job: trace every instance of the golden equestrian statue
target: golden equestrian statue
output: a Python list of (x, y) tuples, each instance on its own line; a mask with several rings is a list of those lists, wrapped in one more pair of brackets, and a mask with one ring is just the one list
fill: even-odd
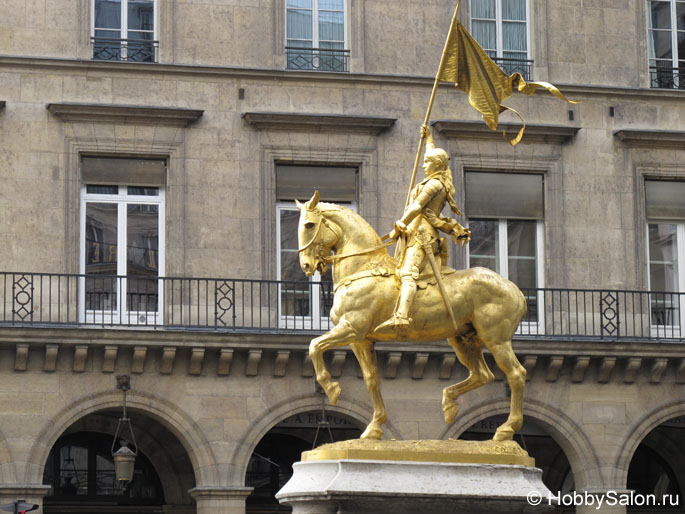
[[(329, 263), (333, 263), (334, 300), (330, 315), (335, 328), (312, 340), (309, 350), (318, 381), (334, 406), (342, 390), (338, 382), (332, 382), (323, 360), (323, 352), (349, 344), (358, 360), (375, 409), (373, 417), (361, 438), (379, 439), (383, 433), (381, 426), (387, 419), (385, 407), (381, 396), (378, 370), (374, 346), (376, 341), (390, 341), (398, 339), (394, 333), (376, 333), (376, 328), (386, 320), (393, 317), (398, 295), (397, 263), (373, 228), (358, 214), (342, 206), (321, 202), (317, 191), (306, 204), (297, 203), (300, 213), (298, 231), (300, 264), (306, 275), (311, 276), (315, 271), (326, 272)], [(403, 341), (429, 342), (447, 339), (460, 361), (470, 372), (468, 378), (443, 390), (442, 407), (446, 423), (452, 423), (459, 410), (458, 397), (475, 388), (491, 382), (494, 378), (483, 357), (484, 347), (491, 352), (497, 364), (505, 374), (511, 389), (511, 403), (509, 417), (496, 431), (494, 440), (510, 440), (522, 424), (522, 399), (527, 371), (518, 361), (512, 349), (511, 340), (526, 310), (526, 303), (523, 295), (516, 285), (489, 269), (473, 268), (449, 272), (442, 279), (448, 301), (447, 307), (439, 287), (427, 285), (416, 291), (411, 314), (413, 321), (402, 334)], [(427, 266), (426, 271), (417, 281), (428, 284), (435, 281), (435, 276)]]

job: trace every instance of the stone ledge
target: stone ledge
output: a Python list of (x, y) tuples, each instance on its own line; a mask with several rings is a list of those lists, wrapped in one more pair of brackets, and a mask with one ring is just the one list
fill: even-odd
[(197, 120), (203, 115), (204, 111), (191, 109), (144, 106), (114, 105), (67, 103), (49, 103), (46, 108), (55, 116), (66, 122), (100, 122), (145, 125), (160, 125), (186, 127)]
[(646, 148), (676, 149), (685, 150), (685, 131), (679, 131), (644, 130), (632, 129), (622, 129), (614, 132), (613, 135), (624, 144), (631, 147)]
[(257, 130), (301, 130), (319, 132), (338, 132), (369, 133), (377, 135), (387, 130), (395, 124), (397, 118), (389, 118), (358, 115), (341, 115), (306, 113), (253, 112), (244, 112), (241, 117)]
[[(443, 136), (450, 139), (493, 140), (508, 143), (508, 138), (513, 138), (522, 126), (518, 124), (508, 123), (499, 123), (497, 131), (490, 130), (484, 122), (480, 121), (452, 120), (439, 120), (432, 123), (433, 127)], [(533, 143), (564, 144), (574, 138), (581, 127), (559, 125), (527, 124), (521, 143)], [(502, 135), (506, 132), (506, 137)]]

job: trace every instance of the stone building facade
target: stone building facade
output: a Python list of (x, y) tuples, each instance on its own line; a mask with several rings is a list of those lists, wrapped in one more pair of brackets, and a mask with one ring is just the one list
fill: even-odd
[[(349, 204), (384, 234), (402, 212), (421, 127), (455, 2), (394, 0), (77, 0), (2, 0), (0, 22), (0, 302), (0, 504), (22, 498), (42, 505), (42, 512), (163, 512), (185, 514), (276, 512), (272, 496), (299, 452), (331, 433), (334, 438), (357, 436), (371, 415), (371, 404), (353, 355), (345, 349), (330, 352), (329, 366), (344, 388), (336, 408), (322, 402), (307, 355), (309, 341), (328, 326), (329, 283), (310, 282), (296, 269), (293, 205), (320, 188), (323, 199)], [(555, 84), (578, 105), (564, 103), (544, 92), (505, 101), (525, 116), (527, 127), (523, 142), (512, 148), (501, 132), (489, 132), (462, 94), (446, 83), (438, 88), (430, 130), (450, 155), (458, 202), (475, 237), (466, 249), (451, 248), (451, 266), (489, 265), (518, 282), (529, 299), (529, 313), (513, 343), (528, 372), (523, 441), (545, 471), (545, 480), (552, 491), (626, 492), (678, 495), (685, 493), (685, 335), (685, 205), (685, 95), (682, 75), (685, 4), (681, 0), (462, 1), (460, 19), (505, 69)], [(386, 438), (485, 437), (508, 407), (508, 389), (499, 371), (494, 382), (464, 396), (460, 415), (451, 427), (441, 421), (441, 389), (467, 376), (447, 344), (379, 344), (377, 349), (389, 417)], [(116, 386), (118, 374), (132, 377), (126, 400), (140, 455), (135, 482), (123, 492), (113, 485), (110, 449), (125, 396)], [(519, 122), (503, 113), (501, 124), (511, 134)], [(627, 512), (633, 507), (603, 505), (601, 512)], [(577, 506), (576, 512), (595, 512), (595, 506)]]

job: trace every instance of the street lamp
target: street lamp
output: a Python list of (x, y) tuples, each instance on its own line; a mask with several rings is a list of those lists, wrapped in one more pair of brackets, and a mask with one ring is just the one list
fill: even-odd
[[(130, 387), (130, 375), (117, 375), (117, 388), (123, 391), (123, 416), (119, 418), (111, 450), (114, 463), (116, 479), (122, 489), (125, 489), (131, 481), (133, 477), (135, 459), (138, 451), (134, 435), (130, 421), (126, 414), (126, 394)], [(127, 445), (129, 440), (122, 439), (120, 448), (115, 452), (114, 450), (118, 437), (125, 426), (129, 427), (128, 428), (135, 451), (131, 450)]]

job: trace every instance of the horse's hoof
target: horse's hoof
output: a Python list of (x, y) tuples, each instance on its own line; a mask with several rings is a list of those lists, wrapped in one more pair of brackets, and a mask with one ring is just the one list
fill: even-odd
[(511, 428), (507, 427), (499, 427), (493, 437), (493, 441), (502, 441), (513, 440), (514, 432)]
[(341, 388), (339, 382), (334, 382), (327, 388), (326, 393), (330, 401), (331, 405), (335, 406), (339, 397), (341, 393)]
[(378, 426), (373, 424), (368, 425), (366, 429), (360, 437), (362, 439), (369, 439), (376, 440), (380, 439), (383, 434), (383, 430)]
[(451, 424), (456, 417), (460, 409), (459, 404), (455, 401), (451, 401), (443, 403), (443, 409), (444, 417), (446, 424)]

